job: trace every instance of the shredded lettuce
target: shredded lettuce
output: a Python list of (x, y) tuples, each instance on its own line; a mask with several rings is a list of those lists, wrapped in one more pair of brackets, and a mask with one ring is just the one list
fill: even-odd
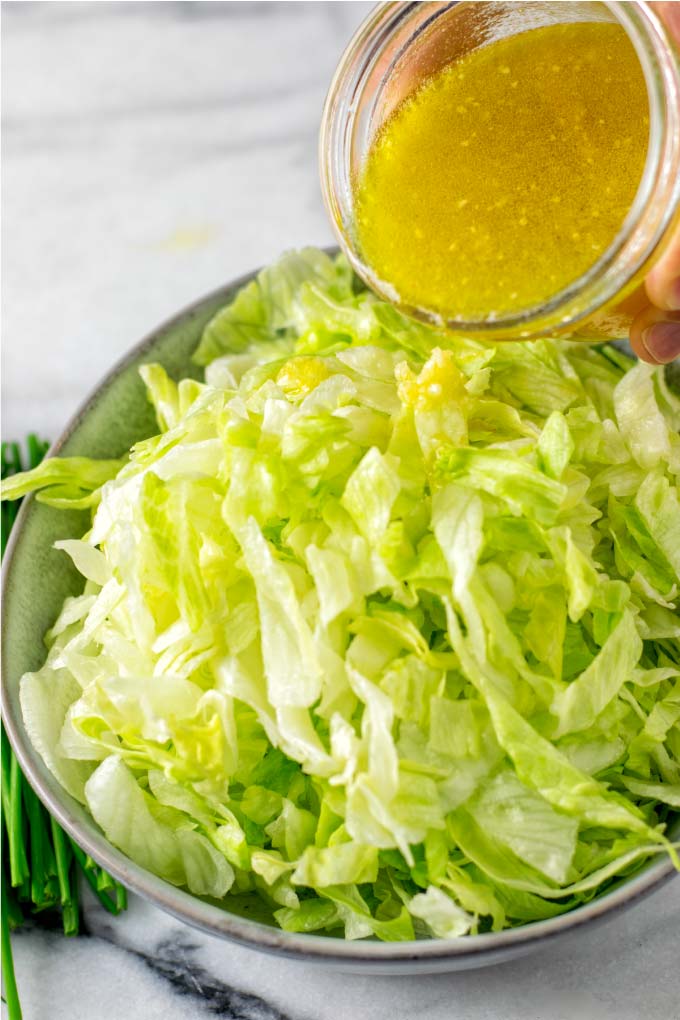
[(491, 347), (410, 321), (357, 285), (345, 261), (308, 248), (266, 269), (208, 324), (195, 354), (206, 381), (171, 380), (159, 364), (141, 370), (160, 430), (119, 461), (53, 459), (5, 484), (3, 499), (34, 491), (54, 506), (89, 508), (89, 532), (57, 544), (84, 577), (83, 595), (68, 599), (47, 637), (47, 662), (21, 681), (21, 702), (28, 732), (49, 768), (89, 810), (108, 838), (144, 868), (229, 908), (231, 896), (253, 897), (284, 930), (392, 940), (455, 938), (554, 916), (596, 896), (658, 854), (678, 855), (668, 833), (680, 807), (680, 437), (680, 405), (659, 370), (636, 364), (608, 349), (548, 340)]

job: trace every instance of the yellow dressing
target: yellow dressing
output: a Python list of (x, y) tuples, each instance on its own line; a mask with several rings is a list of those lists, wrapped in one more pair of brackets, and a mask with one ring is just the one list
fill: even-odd
[(590, 268), (614, 240), (635, 197), (643, 171), (648, 141), (648, 102), (643, 74), (633, 47), (622, 28), (611, 23), (583, 22), (537, 28), (490, 44), (449, 65), (429, 79), (394, 111), (375, 139), (355, 186), (356, 238), (361, 256), (377, 277), (396, 291), (402, 304), (425, 308), (447, 318), (474, 319), (529, 309), (559, 292)]

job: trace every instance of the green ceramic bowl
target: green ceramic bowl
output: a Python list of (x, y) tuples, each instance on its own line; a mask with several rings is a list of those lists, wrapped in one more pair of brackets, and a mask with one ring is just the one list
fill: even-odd
[[(288, 933), (192, 895), (145, 871), (111, 845), (86, 810), (63, 790), (30, 743), (21, 716), (18, 694), (20, 676), (41, 666), (44, 658), (43, 636), (56, 617), (66, 596), (80, 592), (82, 580), (52, 547), (55, 540), (82, 535), (89, 521), (85, 514), (55, 510), (28, 497), (21, 509), (5, 556), (2, 628), (3, 720), (22, 769), (41, 800), (70, 835), (102, 866), (129, 888), (185, 922), (217, 936), (271, 952), (357, 971), (408, 973), (455, 970), (486, 965), (542, 947), (557, 936), (604, 919), (658, 888), (675, 873), (669, 860), (658, 859), (599, 898), (567, 914), (517, 928), (450, 941), (427, 940), (395, 944), (370, 941), (348, 942), (336, 938)], [(152, 333), (112, 369), (75, 416), (49, 453), (109, 458), (121, 456), (136, 441), (154, 434), (157, 427), (136, 368), (147, 361), (159, 362), (175, 377), (200, 374), (190, 359), (206, 322), (255, 274), (248, 275), (203, 298)]]

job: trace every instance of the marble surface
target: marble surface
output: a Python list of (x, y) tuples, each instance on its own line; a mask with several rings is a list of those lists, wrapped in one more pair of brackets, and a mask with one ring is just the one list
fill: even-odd
[(73, 3), (3, 3), (3, 407), (5, 436), (20, 435), (32, 427), (53, 438), (84, 397), (117, 358), (170, 314), (222, 283), (274, 258), (287, 247), (333, 243), (320, 195), (316, 155), (319, 120), (326, 89), (344, 45), (372, 5), (364, 3)]
[[(32, 429), (53, 438), (95, 382), (128, 347), (175, 310), (229, 278), (268, 260), (288, 246), (332, 241), (317, 184), (316, 137), (323, 96), (339, 53), (370, 5), (359, 3), (12, 3), (3, 5), (3, 435), (13, 439)], [(530, 957), (486, 970), (419, 978), (350, 976), (268, 956), (202, 936), (134, 897), (127, 914), (113, 921), (86, 898), (86, 935), (70, 940), (43, 928), (32, 928), (14, 938), (17, 974), (27, 1020), (195, 1020), (209, 1016), (261, 1020), (571, 1020), (680, 1020), (680, 881), (675, 881), (630, 911), (591, 931), (574, 935)]]
[(205, 936), (173, 920), (139, 899), (133, 899), (127, 913), (114, 919), (89, 901), (86, 911), (88, 934), (69, 941), (59, 934), (35, 930), (14, 938), (16, 968), (27, 1020), (197, 1020), (214, 1016), (232, 1020), (676, 1020), (680, 1017), (678, 971), (680, 881), (674, 881), (642, 904), (595, 929), (570, 936), (531, 956), (481, 970), (445, 975), (380, 977), (342, 974), (305, 963), (279, 959)]

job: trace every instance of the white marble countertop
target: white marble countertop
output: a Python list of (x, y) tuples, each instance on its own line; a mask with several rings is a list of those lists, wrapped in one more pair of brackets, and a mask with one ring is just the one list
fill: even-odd
[[(51, 439), (113, 361), (170, 313), (228, 279), (275, 257), (284, 247), (332, 241), (317, 184), (316, 139), (322, 98), (341, 49), (369, 6), (363, 3), (131, 3), (3, 4), (3, 114), (3, 397), (4, 437), (15, 438), (33, 429)], [(201, 935), (133, 897), (128, 913), (113, 921), (87, 899), (85, 936), (72, 940), (37, 927), (14, 937), (16, 965), (26, 1020), (180, 1020), (213, 1016), (258, 1020), (578, 1020), (680, 1020), (680, 881), (674, 881), (638, 906), (593, 931), (572, 935), (534, 956), (485, 970), (419, 978), (349, 976), (260, 954)]]

